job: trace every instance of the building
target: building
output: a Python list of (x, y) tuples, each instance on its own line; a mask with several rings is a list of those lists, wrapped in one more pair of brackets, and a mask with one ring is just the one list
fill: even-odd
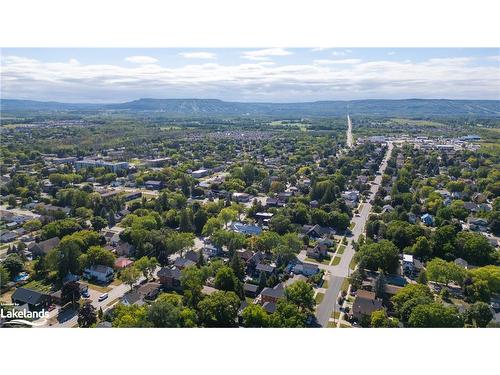
[(403, 254), (402, 263), (402, 268), (404, 273), (412, 273), (414, 270), (414, 259), (413, 255), (407, 254)]
[(100, 167), (104, 168), (109, 171), (115, 173), (124, 170), (128, 170), (130, 164), (126, 162), (109, 162), (101, 160), (93, 159), (82, 159), (84, 160), (79, 160), (74, 163), (76, 171), (85, 168), (95, 168)]
[(163, 181), (149, 180), (144, 182), (146, 189), (153, 190), (159, 190), (163, 188)]
[(52, 249), (59, 245), (60, 241), (59, 237), (54, 237), (37, 243), (33, 243), (28, 246), (28, 250), (31, 252), (33, 257), (36, 257), (45, 255)]
[(245, 224), (238, 222), (234, 222), (236, 223), (232, 223), (230, 228), (235, 232), (241, 233), (247, 235), (253, 235), (257, 236), (258, 235), (262, 232), (261, 228), (255, 225), (251, 225)]
[(433, 216), (427, 213), (421, 216), (421, 221), (425, 224), (429, 226), (432, 226), (434, 222)]
[(233, 200), (240, 203), (248, 203), (250, 200), (250, 195), (246, 193), (233, 193), (232, 196), (232, 200)]
[(112, 281), (114, 277), (113, 269), (110, 267), (102, 265), (94, 265), (88, 268), (83, 271), (83, 275), (85, 278), (103, 283), (107, 283)]
[(300, 274), (308, 277), (314, 275), (319, 272), (319, 268), (318, 265), (309, 263), (298, 263), (294, 265), (292, 269), (291, 269), (294, 274)]
[(358, 290), (353, 305), (352, 310), (352, 314), (355, 319), (361, 320), (365, 316), (369, 317), (375, 311), (382, 309), (382, 300), (376, 297), (375, 293), (370, 291), (362, 290)]
[(48, 294), (33, 290), (22, 287), (16, 289), (11, 298), (13, 303), (17, 305), (28, 305), (29, 311), (38, 311), (46, 307), (50, 304), (51, 300), (50, 294)]
[(176, 268), (171, 268), (163, 267), (158, 271), (157, 275), (159, 279), (161, 285), (166, 289), (181, 289), (181, 284), (180, 280), (181, 276), (181, 270)]

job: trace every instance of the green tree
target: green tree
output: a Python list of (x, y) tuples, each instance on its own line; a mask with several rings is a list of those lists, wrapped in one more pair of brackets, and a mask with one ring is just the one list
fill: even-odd
[(238, 212), (235, 210), (231, 208), (223, 208), (219, 213), (217, 217), (217, 218), (220, 222), (224, 223), (224, 227), (227, 228), (227, 224), (232, 221), (235, 221), (237, 217)]
[(89, 302), (88, 302), (81, 304), (81, 305), (78, 312), (78, 320), (77, 320), (79, 327), (86, 328), (90, 327), (91, 326), (97, 322), (97, 317), (96, 308)]
[(408, 320), (409, 327), (420, 328), (459, 328), (464, 326), (464, 320), (455, 307), (446, 307), (442, 304), (438, 303), (432, 303), (428, 304), (420, 304), (413, 309)]
[(271, 315), (270, 320), (270, 326), (278, 328), (301, 328), (306, 326), (307, 313), (301, 311), (298, 306), (293, 303), (286, 300), (278, 300), (275, 312)]
[(98, 246), (91, 246), (86, 253), (80, 256), (80, 261), (83, 268), (84, 268), (96, 265), (101, 265), (111, 267), (113, 267), (115, 262), (115, 255), (110, 251), (102, 247)]
[(5, 266), (0, 266), (0, 290), (2, 290), (10, 280), (10, 273), (7, 268), (3, 267)]
[(427, 263), (426, 271), (428, 279), (433, 281), (445, 283), (447, 286), (451, 280), (461, 285), (466, 276), (466, 271), (462, 268), (453, 262), (447, 262), (439, 258), (435, 258)]
[(143, 275), (146, 279), (149, 279), (159, 263), (155, 257), (148, 258), (150, 257), (144, 256), (140, 258), (134, 263), (134, 265)]
[(230, 263), (230, 265), (233, 271), (237, 278), (242, 282), (245, 277), (246, 273), (245, 272), (245, 264), (242, 260), (238, 255), (236, 252), (232, 257)]
[(94, 230), (99, 231), (105, 228), (108, 224), (107, 220), (99, 216), (94, 216), (91, 220), (91, 224)]
[(61, 291), (61, 302), (62, 306), (63, 306), (70, 302), (72, 303), (72, 307), (75, 308), (76, 305), (80, 299), (81, 296), (80, 291), (80, 284), (75, 281), (71, 281), (64, 284), (63, 285)]
[(240, 282), (231, 268), (226, 266), (222, 266), (217, 272), (215, 278), (215, 287), (220, 290), (228, 291), (232, 291), (239, 294)]
[(9, 274), (13, 277), (14, 277), (20, 273), (24, 269), (24, 265), (22, 260), (20, 256), (17, 254), (12, 253), (12, 254), (7, 255), (5, 259), (2, 264), (3, 268), (7, 270)]
[(181, 285), (184, 291), (184, 301), (187, 306), (191, 307), (195, 307), (202, 298), (202, 291), (204, 279), (202, 271), (196, 267), (187, 267), (181, 271)]
[(294, 304), (298, 307), (300, 311), (306, 313), (310, 314), (314, 310), (315, 304), (314, 295), (314, 291), (311, 285), (305, 282), (300, 280), (285, 288), (285, 299), (290, 302)]
[(363, 262), (366, 268), (374, 271), (380, 268), (385, 272), (391, 273), (396, 271), (399, 266), (399, 252), (397, 247), (391, 242), (386, 240), (382, 240), (377, 243), (366, 244), (360, 247), (359, 251), (357, 252), (355, 256), (358, 263)]
[(262, 306), (255, 304), (251, 304), (246, 307), (242, 311), (241, 315), (243, 322), (244, 327), (252, 327), (256, 328), (261, 327), (268, 327), (270, 319), (268, 314)]
[(493, 314), (488, 304), (483, 302), (476, 302), (468, 308), (465, 314), (466, 320), (469, 324), (473, 324), (478, 327), (486, 327), (493, 318)]
[(120, 271), (120, 279), (126, 284), (130, 286), (130, 289), (132, 289), (133, 285), (138, 281), (141, 275), (141, 272), (135, 267), (131, 266), (124, 269)]
[(388, 317), (385, 310), (381, 309), (382, 310), (377, 310), (373, 312), (372, 311), (370, 326), (373, 328), (397, 328), (399, 323), (396, 319), (392, 319), (388, 318)]
[(235, 327), (237, 315), (240, 304), (240, 300), (236, 294), (230, 291), (226, 292), (222, 291), (218, 291), (205, 297), (198, 305), (198, 309), (201, 323), (206, 327)]

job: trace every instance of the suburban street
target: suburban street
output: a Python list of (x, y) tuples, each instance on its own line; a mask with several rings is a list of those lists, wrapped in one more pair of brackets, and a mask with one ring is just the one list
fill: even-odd
[[(354, 216), (351, 222), (355, 224), (352, 230), (352, 236), (348, 239), (348, 243), (341, 257), (340, 264), (333, 266), (323, 266), (319, 268), (326, 269), (330, 274), (329, 285), (326, 291), (323, 299), (316, 309), (316, 317), (319, 324), (324, 327), (328, 326), (329, 319), (335, 306), (341, 287), (344, 278), (349, 276), (349, 269), (350, 263), (355, 253), (353, 246), (353, 242), (358, 240), (359, 236), (364, 233), (364, 228), (372, 208), (372, 206), (368, 201), (363, 204), (358, 216)], [(372, 198), (377, 193), (381, 183), (383, 174), (387, 166), (387, 162), (391, 156), (393, 147), (392, 143), (389, 143), (387, 152), (379, 168), (379, 173), (375, 178), (370, 190)], [(350, 120), (348, 116), (349, 124)]]
[(352, 149), (353, 145), (352, 126), (352, 122), (349, 115), (347, 115), (348, 128), (347, 131), (347, 146)]

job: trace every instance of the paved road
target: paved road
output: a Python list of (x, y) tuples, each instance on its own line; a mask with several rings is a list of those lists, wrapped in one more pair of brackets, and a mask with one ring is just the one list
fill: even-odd
[[(365, 202), (358, 216), (353, 216), (352, 223), (355, 224), (352, 230), (352, 236), (348, 239), (348, 243), (342, 256), (339, 264), (335, 266), (325, 266), (320, 268), (327, 269), (330, 273), (329, 286), (322, 301), (316, 310), (316, 317), (318, 322), (321, 326), (326, 327), (333, 310), (340, 291), (343, 279), (349, 276), (349, 265), (355, 253), (352, 245), (353, 241), (357, 241), (359, 237), (364, 231), (365, 226), (372, 208), (372, 206), (369, 202)], [(387, 162), (392, 153), (393, 145), (389, 142), (388, 150), (385, 157), (382, 162), (379, 169), (380, 174), (375, 177), (375, 180), (371, 187), (372, 197), (376, 194), (380, 186), (382, 180), (382, 176), (387, 166)]]
[(352, 122), (349, 115), (347, 115), (348, 128), (347, 131), (347, 146), (352, 149), (353, 145), (352, 126)]

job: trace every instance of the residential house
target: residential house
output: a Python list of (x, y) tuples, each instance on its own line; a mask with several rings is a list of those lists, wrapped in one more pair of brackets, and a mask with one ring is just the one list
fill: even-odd
[(153, 190), (159, 190), (163, 188), (163, 181), (149, 180), (144, 182), (146, 189)]
[(28, 249), (31, 253), (33, 257), (36, 257), (45, 255), (51, 250), (59, 245), (60, 241), (59, 237), (52, 237), (54, 238), (47, 239), (47, 240), (36, 243), (36, 242), (29, 245)]
[(125, 257), (120, 257), (116, 259), (114, 267), (116, 268), (114, 269), (123, 269), (128, 267), (132, 265), (133, 263), (134, 262), (130, 259)]
[(307, 257), (309, 257), (315, 259), (321, 259), (327, 257), (328, 253), (328, 247), (324, 245), (318, 243), (317, 245), (313, 247), (309, 247), (306, 252)]
[(143, 305), (147, 301), (151, 301), (155, 299), (158, 295), (160, 291), (161, 285), (162, 284), (154, 282), (150, 282), (138, 287), (138, 288), (127, 293), (123, 296), (122, 301), (125, 305), (134, 305), (132, 304)]
[(181, 284), (180, 280), (181, 276), (181, 270), (177, 268), (171, 268), (163, 267), (158, 271), (157, 275), (162, 286), (164, 288), (168, 290), (169, 289), (179, 290), (181, 288)]
[(358, 290), (353, 305), (352, 310), (352, 314), (355, 319), (361, 320), (363, 316), (369, 317), (375, 311), (382, 309), (382, 300), (376, 297), (375, 293), (370, 291), (362, 290)]
[(259, 290), (259, 286), (254, 284), (246, 283), (244, 283), (243, 286), (244, 294), (249, 297), (254, 298), (258, 295)]
[(247, 235), (253, 235), (257, 236), (258, 235), (262, 232), (261, 228), (255, 225), (244, 224), (239, 222), (235, 222), (231, 224), (230, 229), (234, 231), (234, 232), (241, 233)]
[(83, 270), (83, 275), (85, 278), (103, 283), (107, 283), (112, 281), (114, 277), (113, 269), (110, 267), (102, 265), (94, 265)]
[(192, 260), (186, 258), (180, 257), (179, 257), (175, 260), (174, 265), (174, 266), (182, 270), (183, 269), (192, 266), (196, 265), (196, 262)]
[(279, 283), (273, 288), (269, 288), (267, 287), (262, 290), (259, 296), (259, 300), (264, 309), (269, 313), (274, 313), (275, 309), (276, 309), (276, 305), (279, 299), (284, 297), (284, 287), (283, 283)]
[(241, 193), (237, 192), (232, 194), (232, 200), (233, 200), (240, 203), (248, 203), (250, 200), (250, 195), (246, 193)]
[(11, 299), (13, 304), (20, 305), (28, 305), (29, 311), (38, 311), (46, 307), (50, 304), (51, 300), (50, 294), (44, 293), (26, 288), (22, 287), (18, 287), (12, 295)]
[(300, 274), (308, 277), (314, 275), (319, 272), (319, 268), (318, 265), (304, 262), (305, 263), (298, 263), (294, 265), (292, 269), (291, 269), (294, 274)]
[(425, 225), (432, 226), (434, 222), (433, 216), (427, 213), (423, 215), (422, 215), (420, 219)]

